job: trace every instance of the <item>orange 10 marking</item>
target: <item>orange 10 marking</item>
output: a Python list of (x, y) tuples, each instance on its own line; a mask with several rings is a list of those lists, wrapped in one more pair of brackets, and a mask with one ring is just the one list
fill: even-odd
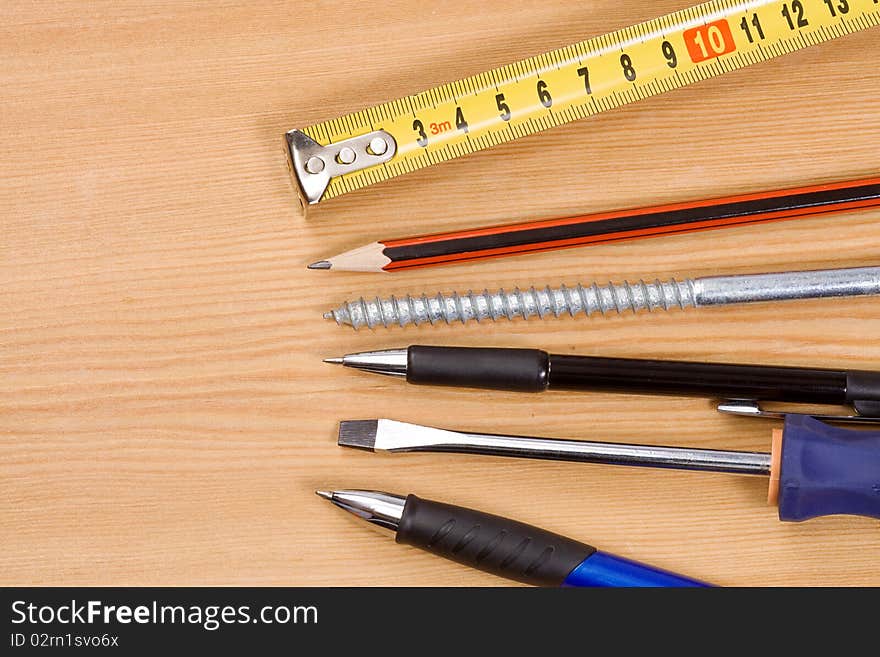
[(708, 24), (684, 31), (682, 35), (693, 63), (698, 63), (711, 58), (727, 54), (737, 49), (728, 23), (725, 18)]

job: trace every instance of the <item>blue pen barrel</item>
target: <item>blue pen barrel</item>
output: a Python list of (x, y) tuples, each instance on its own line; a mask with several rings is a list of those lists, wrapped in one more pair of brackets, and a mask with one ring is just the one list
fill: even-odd
[(576, 587), (707, 587), (712, 585), (621, 557), (597, 551), (586, 559), (573, 570), (564, 581), (563, 586)]
[(808, 416), (788, 415), (784, 426), (779, 481), (779, 518), (785, 521), (801, 521), (820, 516), (843, 514), (880, 518), (880, 432), (849, 429), (832, 426)]

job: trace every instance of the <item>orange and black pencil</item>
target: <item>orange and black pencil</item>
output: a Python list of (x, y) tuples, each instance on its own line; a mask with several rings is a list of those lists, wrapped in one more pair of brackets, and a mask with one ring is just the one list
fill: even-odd
[(609, 242), (790, 219), (880, 206), (880, 178), (868, 178), (858, 180), (626, 210), (397, 239), (381, 240), (311, 264), (309, 269), (328, 269), (345, 271), (390, 272), (406, 269)]

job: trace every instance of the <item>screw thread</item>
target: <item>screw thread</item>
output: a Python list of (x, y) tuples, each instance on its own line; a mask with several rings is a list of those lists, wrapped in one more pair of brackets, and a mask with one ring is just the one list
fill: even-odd
[(443, 322), (447, 323), (505, 319), (511, 321), (517, 318), (528, 319), (534, 316), (544, 319), (549, 316), (558, 317), (566, 312), (573, 317), (582, 312), (589, 317), (595, 313), (622, 313), (632, 311), (694, 307), (698, 305), (694, 282), (690, 279), (680, 280), (662, 281), (613, 284), (567, 287), (520, 290), (516, 287), (511, 293), (501, 289), (494, 293), (488, 291), (444, 294), (381, 298), (345, 302), (340, 307), (325, 314), (325, 318), (334, 320), (340, 325), (349, 325), (355, 328), (397, 325), (402, 326)]

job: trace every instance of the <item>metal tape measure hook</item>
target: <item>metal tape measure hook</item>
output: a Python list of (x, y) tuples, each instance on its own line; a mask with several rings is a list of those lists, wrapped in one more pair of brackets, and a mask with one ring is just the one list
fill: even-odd
[(285, 134), (286, 151), (293, 176), (297, 183), (297, 190), (304, 208), (308, 205), (318, 204), (332, 178), (364, 169), (387, 162), (393, 158), (397, 151), (397, 145), (394, 137), (384, 130), (378, 130), (362, 135), (323, 146), (300, 130), (291, 130)]

